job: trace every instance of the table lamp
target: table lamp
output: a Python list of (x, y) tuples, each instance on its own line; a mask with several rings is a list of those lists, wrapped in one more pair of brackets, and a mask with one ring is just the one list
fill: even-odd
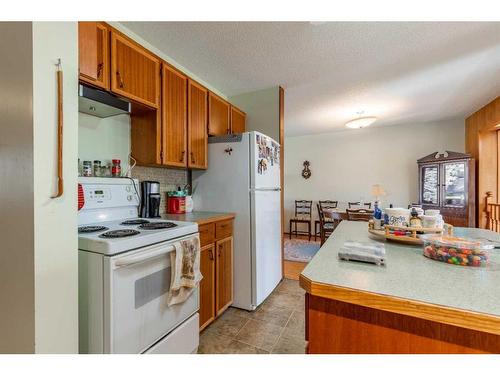
[(386, 193), (382, 186), (378, 184), (376, 184), (372, 186), (371, 190), (371, 194), (374, 198), (375, 196), (375, 203), (376, 205), (380, 205), (380, 203), (379, 198), (386, 195)]

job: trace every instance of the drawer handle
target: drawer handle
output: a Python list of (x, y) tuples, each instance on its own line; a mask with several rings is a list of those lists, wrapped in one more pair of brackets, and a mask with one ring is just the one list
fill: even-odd
[(124, 88), (124, 84), (123, 80), (119, 71), (116, 71), (116, 74), (119, 81), (119, 86), (120, 88)]
[(103, 67), (103, 63), (99, 63), (97, 66), (97, 78), (100, 78), (102, 73)]

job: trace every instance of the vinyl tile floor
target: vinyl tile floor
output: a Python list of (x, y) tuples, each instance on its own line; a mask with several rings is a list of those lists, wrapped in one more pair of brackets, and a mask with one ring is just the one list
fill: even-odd
[(304, 339), (305, 322), (304, 291), (295, 280), (284, 279), (273, 292), (256, 310), (251, 312), (231, 307), (221, 316), (200, 334), (200, 342), (198, 353), (205, 354), (304, 354), (306, 343)]

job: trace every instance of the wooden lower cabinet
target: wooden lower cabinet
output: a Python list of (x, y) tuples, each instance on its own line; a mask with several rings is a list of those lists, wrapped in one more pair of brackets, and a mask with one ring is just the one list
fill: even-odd
[[(201, 246), (200, 263), (200, 268), (203, 278), (200, 283), (200, 306), (199, 310), (200, 320), (200, 330), (204, 329), (227, 309), (233, 303), (233, 249), (232, 220), (210, 223), (199, 225), (200, 241)], [(231, 231), (228, 231), (228, 226), (230, 222)]]
[(215, 276), (215, 244), (214, 243), (201, 247), (200, 262), (200, 270), (203, 276), (203, 280), (200, 283), (200, 291), (199, 289), (200, 301), (199, 317), (200, 321), (200, 330), (204, 328), (215, 319)]
[(229, 237), (216, 242), (216, 251), (217, 255), (216, 262), (216, 305), (217, 315), (219, 315), (225, 311), (232, 303), (233, 299), (233, 276), (232, 272), (233, 268), (233, 237)]

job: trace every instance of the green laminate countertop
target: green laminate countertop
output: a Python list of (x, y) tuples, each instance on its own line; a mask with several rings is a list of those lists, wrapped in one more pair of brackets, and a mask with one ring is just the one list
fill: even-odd
[(220, 212), (200, 211), (194, 211), (190, 213), (178, 214), (163, 214), (162, 218), (170, 220), (191, 222), (195, 222), (200, 225), (212, 222), (233, 219), (235, 218), (235, 214), (231, 213)]
[[(360, 290), (366, 296), (377, 295), (379, 305), (381, 296), (394, 297), (393, 301), (414, 301), (450, 309), (487, 315), (495, 322), (498, 318), (498, 325), (489, 332), (500, 333), (500, 249), (491, 250), (490, 263), (487, 267), (468, 267), (453, 265), (429, 259), (422, 255), (422, 246), (414, 246), (377, 239), (367, 232), (368, 223), (364, 222), (342, 221), (301, 274), (301, 285), (313, 295), (311, 284), (317, 286), (315, 291), (324, 290), (324, 296), (328, 295), (328, 286), (332, 287), (331, 295), (334, 300), (336, 293), (343, 293), (349, 299), (348, 293), (354, 294)], [(338, 250), (346, 240), (369, 242), (384, 242), (386, 251), (386, 266), (379, 266), (356, 262), (338, 260)], [(500, 234), (488, 230), (472, 228), (454, 228), (454, 235), (460, 237), (482, 238), (500, 243)]]

